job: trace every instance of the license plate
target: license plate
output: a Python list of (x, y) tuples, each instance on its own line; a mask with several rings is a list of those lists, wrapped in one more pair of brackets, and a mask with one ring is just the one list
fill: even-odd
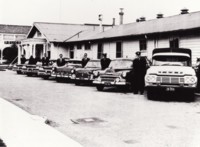
[(175, 91), (175, 88), (171, 87), (167, 87), (166, 90), (167, 91)]
[(111, 85), (111, 83), (110, 82), (106, 82), (103, 84), (107, 85)]

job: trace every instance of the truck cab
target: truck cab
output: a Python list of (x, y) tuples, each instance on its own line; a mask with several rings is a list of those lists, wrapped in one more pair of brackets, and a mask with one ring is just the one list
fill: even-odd
[(165, 93), (179, 93), (181, 97), (186, 98), (191, 101), (194, 97), (194, 92), (196, 88), (197, 84), (197, 79), (195, 71), (191, 66), (191, 51), (190, 49), (180, 48), (158, 48), (153, 50), (152, 59), (152, 65), (147, 71), (145, 78), (145, 85), (147, 89), (147, 95), (148, 99), (158, 99)]

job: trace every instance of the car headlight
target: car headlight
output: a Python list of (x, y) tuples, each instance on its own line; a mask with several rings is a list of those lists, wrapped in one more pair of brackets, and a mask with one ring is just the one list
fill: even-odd
[(40, 67), (39, 69), (40, 71), (44, 70), (44, 68)]
[(116, 78), (115, 81), (115, 82), (119, 82), (120, 80), (120, 78)]
[(37, 66), (36, 69), (39, 69), (41, 67)]
[(76, 72), (75, 71), (73, 68), (71, 71), (72, 74)]
[(126, 78), (127, 73), (126, 72), (122, 72), (122, 75), (121, 73), (122, 78)]
[(72, 79), (75, 79), (76, 77), (76, 75), (74, 74), (72, 74)]
[(146, 82), (155, 83), (156, 81), (157, 76), (155, 75), (147, 75), (146, 74), (145, 79)]
[(99, 75), (99, 72), (97, 71), (93, 71), (93, 75), (96, 77), (100, 76)]
[(27, 66), (22, 66), (23, 69), (27, 68), (25, 67)]
[(184, 82), (187, 84), (195, 84), (197, 81), (197, 77), (195, 76), (185, 76), (184, 78)]

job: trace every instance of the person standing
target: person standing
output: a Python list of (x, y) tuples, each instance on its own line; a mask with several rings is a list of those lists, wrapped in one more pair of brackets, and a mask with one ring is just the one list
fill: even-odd
[(64, 61), (63, 56), (64, 55), (60, 54), (58, 60), (57, 58), (57, 62), (56, 62), (58, 67), (66, 65), (65, 64), (65, 59)]
[(29, 59), (29, 60), (28, 64), (32, 65), (36, 64), (36, 62), (35, 58), (33, 58), (32, 54)]
[(108, 57), (107, 59), (107, 54), (105, 52), (103, 55), (102, 53), (102, 58), (100, 62), (101, 62), (101, 66), (102, 70), (106, 70), (104, 69), (108, 68), (109, 65), (111, 61)]
[(46, 53), (44, 53), (44, 57), (42, 59), (42, 66), (48, 66), (49, 64), (49, 59), (50, 58), (46, 57)]
[(22, 54), (20, 61), (21, 59), (21, 64), (25, 64), (26, 60), (25, 56), (23, 55)]
[(85, 53), (83, 58), (82, 59), (82, 67), (84, 68), (90, 59), (90, 58), (87, 57), (87, 53)]
[(144, 89), (145, 83), (144, 79), (146, 72), (146, 64), (147, 66), (146, 59), (143, 57), (141, 57), (141, 52), (139, 51), (137, 52), (136, 53), (136, 57), (133, 61), (132, 77), (131, 84), (133, 91), (134, 94), (138, 94), (139, 91), (141, 95), (142, 94), (144, 93)]

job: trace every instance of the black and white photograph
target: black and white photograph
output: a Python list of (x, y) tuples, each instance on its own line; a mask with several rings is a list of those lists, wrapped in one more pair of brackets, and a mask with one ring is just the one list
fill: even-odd
[(86, 0), (0, 0), (0, 147), (200, 147), (200, 6), (200, 2), (195, 0)]

